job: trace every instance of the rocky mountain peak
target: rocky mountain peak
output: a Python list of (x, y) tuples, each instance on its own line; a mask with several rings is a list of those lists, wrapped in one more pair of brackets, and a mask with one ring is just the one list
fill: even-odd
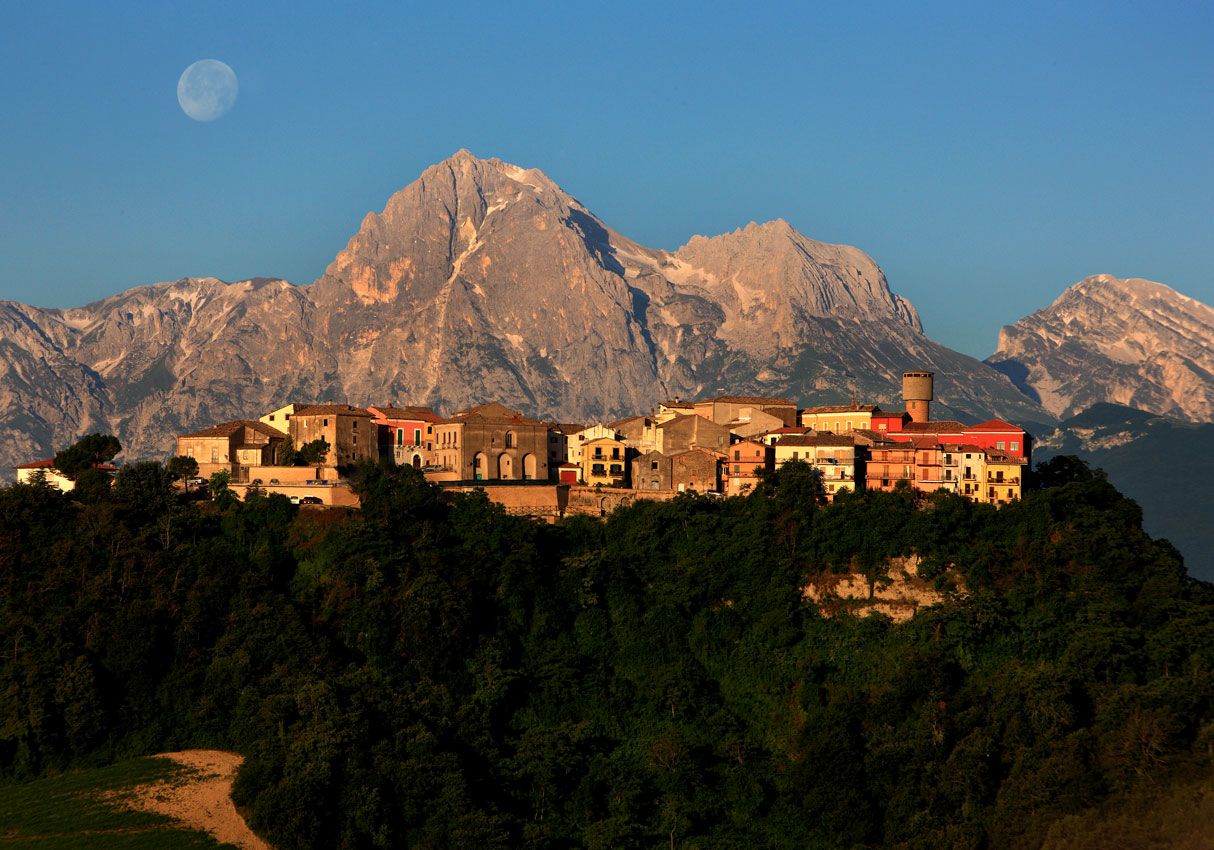
[(1214, 309), (1161, 283), (1136, 278), (1124, 279), (1102, 273), (1085, 278), (1067, 289), (1049, 306), (1000, 330), (998, 349), (987, 361), (1010, 377), (1025, 392), (1058, 417), (1071, 416), (1103, 401), (1194, 421), (1214, 421)]
[(884, 273), (872, 258), (856, 247), (820, 242), (802, 234), (781, 218), (761, 224), (753, 222), (728, 234), (713, 237), (695, 236), (675, 252), (675, 278), (688, 282), (696, 281), (726, 306), (730, 318), (723, 330), (739, 342), (754, 346), (767, 341), (772, 347), (804, 341), (805, 317), (889, 319), (921, 331), (920, 318), (911, 303), (891, 292)]

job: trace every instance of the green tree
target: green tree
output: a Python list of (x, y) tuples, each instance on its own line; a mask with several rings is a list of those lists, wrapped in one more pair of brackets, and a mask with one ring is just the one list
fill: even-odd
[(303, 445), (299, 450), (298, 455), (302, 465), (307, 466), (315, 466), (324, 463), (327, 456), (331, 448), (329, 443), (323, 438), (319, 438)]
[(183, 456), (177, 456), (170, 459), (166, 465), (166, 470), (171, 479), (177, 481), (192, 478), (198, 475), (199, 467), (197, 462), (193, 457)]
[(115, 436), (96, 433), (82, 438), (75, 444), (57, 453), (54, 459), (55, 467), (66, 477), (75, 481), (82, 472), (111, 460), (123, 450), (119, 441)]
[(297, 452), (296, 452), (290, 439), (287, 439), (278, 445), (276, 450), (275, 463), (280, 466), (289, 466), (300, 465), (300, 460)]

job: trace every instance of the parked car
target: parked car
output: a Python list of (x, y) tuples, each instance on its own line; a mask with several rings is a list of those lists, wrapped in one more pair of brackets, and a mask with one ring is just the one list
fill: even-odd
[(186, 482), (187, 486), (201, 486), (207, 483), (206, 479), (196, 476), (187, 479)]
[(299, 503), (302, 505), (323, 505), (323, 500), (317, 496), (305, 496), (300, 498)]
[(291, 504), (295, 505), (299, 505), (301, 502), (301, 497), (292, 494), (289, 498)]

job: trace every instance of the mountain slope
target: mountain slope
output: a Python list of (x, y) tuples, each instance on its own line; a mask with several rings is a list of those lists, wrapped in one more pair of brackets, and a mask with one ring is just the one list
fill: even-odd
[(1116, 403), (1192, 421), (1214, 422), (1214, 308), (1178, 293), (1162, 284), (1140, 279), (1119, 279), (1106, 274), (1087, 278), (1066, 290), (1052, 305), (1002, 329), (997, 351), (986, 361), (1013, 379), (1027, 394), (1056, 416), (1065, 418), (1101, 402)]
[(59, 311), (6, 304), (0, 318), (0, 343), (14, 351), (0, 387), (7, 441), (0, 454), (6, 464), (48, 453), (87, 429), (117, 432), (131, 456), (165, 454), (174, 432), (259, 412), (289, 400), (407, 401), (452, 410), (478, 401), (498, 400), (536, 415), (590, 420), (649, 410), (660, 397), (746, 391), (785, 395), (812, 403), (860, 398), (895, 402), (902, 369), (935, 368), (939, 411), (965, 418), (1001, 416), (1030, 424), (1051, 418), (995, 370), (928, 340), (912, 305), (892, 292), (877, 263), (857, 248), (815, 242), (780, 220), (711, 238), (696, 236), (675, 253), (646, 247), (611, 229), (541, 172), (459, 151), (392, 196), (381, 213), (370, 213), (321, 278), (308, 287), (265, 278), (228, 284), (214, 279), (189, 279), (136, 288), (81, 308)]

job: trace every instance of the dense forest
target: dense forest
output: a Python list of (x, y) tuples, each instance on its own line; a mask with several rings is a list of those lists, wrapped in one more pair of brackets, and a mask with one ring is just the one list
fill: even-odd
[[(907, 491), (846, 496), (824, 507), (819, 481), (804, 464), (790, 463), (747, 496), (720, 500), (692, 495), (620, 509), (605, 521), (576, 517), (551, 526), (507, 515), (481, 494), (445, 495), (410, 469), (360, 468), (361, 511), (299, 509), (280, 496), (186, 501), (159, 463), (127, 464), (111, 487), (84, 487), (73, 497), (37, 484), (0, 489), (0, 782), (19, 782), (70, 768), (185, 747), (231, 748), (247, 756), (234, 793), (253, 827), (279, 848), (477, 847), (704, 848), (1008, 848), (1088, 846), (1072, 839), (1118, 811), (1209, 777), (1214, 745), (1214, 588), (1189, 578), (1174, 547), (1143, 534), (1139, 508), (1083, 464), (1061, 457), (1040, 469), (1037, 488), (1001, 511), (944, 494), (924, 498)], [(963, 585), (964, 593), (897, 626), (882, 616), (826, 618), (802, 597), (807, 577), (826, 571), (859, 571), (877, 581), (892, 556), (918, 553), (927, 579)]]

